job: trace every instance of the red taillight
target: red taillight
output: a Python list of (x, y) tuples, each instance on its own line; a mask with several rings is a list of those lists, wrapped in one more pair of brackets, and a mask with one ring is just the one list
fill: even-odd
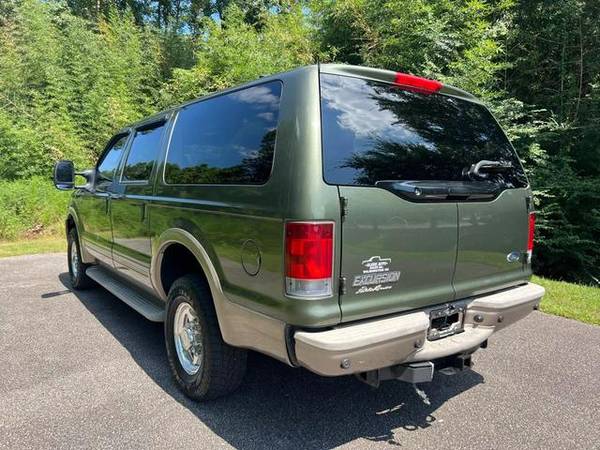
[(285, 254), (286, 276), (286, 292), (291, 296), (315, 297), (332, 295), (333, 251), (333, 238), (334, 222), (287, 222), (285, 226)]
[(415, 76), (413, 75), (401, 73), (397, 73), (395, 79), (394, 83), (397, 85), (412, 91), (429, 94), (437, 92), (443, 87), (442, 83), (438, 81)]
[(535, 214), (536, 213), (533, 212), (529, 213), (528, 226), (528, 239), (527, 248), (528, 262), (532, 261), (531, 260), (532, 253), (534, 244), (535, 226)]

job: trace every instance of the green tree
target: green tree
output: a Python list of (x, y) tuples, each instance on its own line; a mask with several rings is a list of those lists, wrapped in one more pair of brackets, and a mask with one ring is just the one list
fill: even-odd
[(561, 2), (536, 1), (518, 2), (511, 11), (511, 30), (506, 37), (507, 59), (512, 62), (506, 71), (503, 84), (507, 97), (517, 98), (527, 104), (535, 106), (545, 121), (552, 125), (544, 128), (536, 137), (532, 144), (535, 151), (527, 156), (532, 180), (536, 190), (539, 230), (535, 270), (552, 277), (590, 282), (600, 278), (600, 251), (597, 244), (600, 240), (600, 129), (600, 98), (598, 88), (600, 73), (600, 24), (597, 19), (600, 14), (600, 4), (596, 1), (569, 0)]
[(54, 161), (61, 158), (73, 159), (79, 166), (87, 165), (93, 156), (97, 155), (111, 134), (120, 127), (154, 111), (163, 77), (162, 44), (161, 38), (153, 28), (136, 26), (132, 13), (109, 12), (107, 18), (94, 23), (72, 15), (64, 3), (33, 0), (22, 0), (14, 3), (12, 13), (3, 17), (0, 32), (0, 144), (0, 176), (4, 178), (24, 177), (49, 172)]
[(501, 9), (481, 0), (465, 2), (441, 0), (317, 0), (312, 3), (316, 26), (321, 36), (321, 46), (334, 56), (335, 60), (355, 64), (363, 64), (431, 77), (455, 84), (480, 95), (488, 91), (503, 64), (498, 57), (502, 50), (498, 40), (505, 28), (500, 20), (493, 20)]
[(205, 24), (207, 32), (206, 38), (198, 42), (195, 52), (195, 65), (189, 69), (175, 69), (172, 78), (164, 86), (162, 92), (162, 105), (167, 106), (187, 100), (213, 91), (222, 89), (266, 75), (286, 70), (315, 61), (315, 43), (307, 26), (305, 16), (300, 6), (294, 6), (282, 13), (269, 13), (265, 16), (263, 26), (259, 29), (245, 21), (244, 12), (235, 5), (225, 9), (227, 20), (226, 24), (208, 19)]

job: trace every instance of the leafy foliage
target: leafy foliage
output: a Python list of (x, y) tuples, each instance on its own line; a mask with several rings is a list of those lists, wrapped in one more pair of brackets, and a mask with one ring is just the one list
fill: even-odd
[(164, 84), (162, 103), (167, 106), (237, 84), (255, 79), (263, 75), (284, 71), (302, 65), (314, 62), (314, 48), (310, 30), (306, 25), (302, 10), (298, 5), (280, 14), (270, 14), (263, 18), (260, 29), (246, 22), (244, 12), (235, 4), (227, 8), (227, 27), (210, 20), (206, 21), (207, 36), (197, 43), (194, 54), (196, 62), (192, 69), (174, 69), (173, 78)]
[(104, 144), (114, 130), (154, 110), (161, 81), (161, 49), (158, 38), (151, 28), (137, 28), (131, 14), (113, 12), (93, 24), (73, 15), (60, 3), (23, 0), (16, 4), (15, 13), (3, 18), (0, 35), (0, 143), (2, 150), (0, 157), (0, 177), (11, 179), (25, 177), (49, 172), (54, 161), (61, 158), (72, 159), (80, 166), (86, 164), (101, 151)]
[(68, 193), (56, 190), (49, 180), (37, 176), (32, 178), (13, 181), (0, 181), (0, 239), (12, 239), (22, 236), (36, 236), (44, 234), (52, 234), (62, 231), (66, 209), (70, 198)]
[(267, 74), (318, 61), (333, 61), (387, 68), (438, 79), (477, 94), (489, 105), (511, 139), (523, 161), (536, 195), (538, 229), (535, 270), (556, 278), (595, 283), (600, 277), (600, 111), (600, 3), (593, 0), (566, 0), (561, 2), (500, 0), (262, 0), (4, 0), (0, 2), (0, 180), (15, 180), (14, 190), (7, 181), (1, 182), (0, 238), (15, 237), (43, 222), (32, 210), (29, 221), (14, 209), (21, 189), (32, 190), (49, 171), (55, 159), (73, 159), (80, 168), (90, 164), (116, 129), (158, 110), (195, 97)]
[(548, 2), (535, 0), (521, 3), (511, 13), (512, 32), (507, 35), (507, 46), (510, 50), (511, 66), (505, 73), (505, 96), (519, 99), (544, 111), (547, 124), (530, 141), (530, 151), (525, 153), (531, 173), (531, 180), (535, 190), (539, 220), (536, 270), (551, 277), (598, 283), (600, 262), (600, 150), (600, 95), (598, 83), (600, 76), (600, 25), (597, 19), (600, 13), (600, 3), (593, 1), (568, 0), (561, 2)]

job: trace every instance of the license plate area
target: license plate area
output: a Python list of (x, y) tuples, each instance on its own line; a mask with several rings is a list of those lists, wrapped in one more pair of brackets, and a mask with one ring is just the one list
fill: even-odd
[(447, 305), (441, 308), (430, 311), (430, 324), (428, 332), (428, 340), (432, 341), (457, 334), (463, 331), (464, 323), (464, 306)]

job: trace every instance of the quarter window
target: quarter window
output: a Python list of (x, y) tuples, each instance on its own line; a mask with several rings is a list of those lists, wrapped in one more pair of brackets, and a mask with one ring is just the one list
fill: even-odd
[(154, 163), (157, 157), (160, 147), (161, 139), (164, 128), (164, 124), (161, 125), (137, 129), (127, 157), (127, 161), (123, 171), (122, 181), (147, 181), (150, 177)]
[(170, 184), (263, 184), (269, 179), (272, 165), (282, 84), (276, 81), (240, 90), (189, 105), (180, 111), (174, 128), (165, 168), (165, 181)]

